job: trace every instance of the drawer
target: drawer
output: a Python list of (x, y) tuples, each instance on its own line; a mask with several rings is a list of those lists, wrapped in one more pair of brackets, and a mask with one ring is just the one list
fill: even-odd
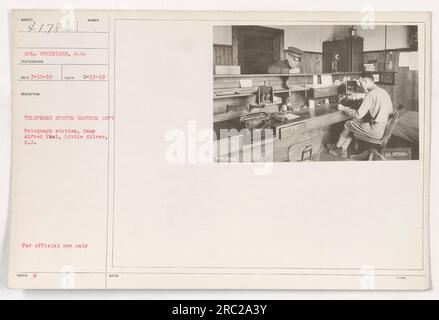
[(278, 128), (278, 135), (279, 139), (284, 139), (289, 137), (297, 133), (297, 132), (304, 131), (306, 128), (306, 123), (304, 122), (300, 122), (298, 123), (294, 123), (283, 126)]
[(288, 151), (288, 159), (290, 162), (303, 161), (311, 161), (317, 157), (315, 156), (320, 153), (322, 145), (322, 138), (320, 135), (313, 138), (291, 145)]

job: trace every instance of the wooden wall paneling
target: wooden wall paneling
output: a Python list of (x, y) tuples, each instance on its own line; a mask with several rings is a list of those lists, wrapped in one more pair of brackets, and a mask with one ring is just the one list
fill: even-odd
[(392, 55), (389, 54), (390, 51), (384, 52), (380, 51), (376, 52), (364, 52), (364, 62), (366, 63), (370, 60), (377, 60), (378, 64), (378, 71), (385, 71), (385, 66), (386, 54), (387, 56), (387, 61), (392, 61), (392, 68), (391, 71), (396, 71), (395, 80), (395, 85), (379, 85), (388, 92), (391, 97), (394, 108), (398, 107), (401, 103), (405, 108), (407, 110), (418, 111), (419, 98), (418, 93), (419, 84), (418, 79), (418, 71), (409, 69), (408, 67), (399, 67), (399, 56), (402, 50), (392, 50)]
[[(304, 52), (302, 59), (302, 73), (322, 73), (322, 54), (315, 52)], [(233, 65), (233, 50), (232, 46), (226, 45), (221, 45), (213, 44), (213, 65)]]
[(214, 44), (213, 47), (213, 66), (222, 65), (228, 66), (233, 65), (232, 48), (232, 46), (226, 45), (218, 45)]
[(234, 88), (238, 88), (239, 86), (239, 79), (233, 78), (230, 79), (226, 78), (215, 78), (214, 81), (213, 85), (215, 90), (218, 89)]
[(332, 41), (326, 41), (322, 43), (322, 52), (323, 50), (322, 57), (322, 73), (327, 73), (332, 72), (333, 66), (332, 61), (333, 63), (334, 51), (334, 42)]
[(232, 63), (234, 66), (238, 66), (239, 65), (238, 60), (238, 56), (239, 38), (239, 32), (237, 28), (232, 26)]
[(316, 73), (318, 74), (322, 73), (322, 59), (323, 55), (321, 53), (311, 52), (304, 52), (304, 53), (302, 57), (302, 65), (301, 72), (304, 73)]

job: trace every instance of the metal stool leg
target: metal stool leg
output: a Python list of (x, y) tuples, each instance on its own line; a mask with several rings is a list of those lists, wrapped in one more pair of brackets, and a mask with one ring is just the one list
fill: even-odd
[(370, 161), (379, 160), (386, 160), (384, 156), (380, 153), (376, 147), (370, 147), (369, 149), (359, 154), (350, 156), (351, 159), (356, 160), (366, 160)]
[(377, 160), (381, 160), (385, 161), (386, 160), (384, 156), (379, 152), (378, 151), (376, 148), (372, 148), (371, 151), (369, 158), (369, 161)]

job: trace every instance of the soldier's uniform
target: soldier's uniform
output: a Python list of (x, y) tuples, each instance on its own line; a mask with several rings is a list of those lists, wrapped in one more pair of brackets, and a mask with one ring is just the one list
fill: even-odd
[(300, 66), (301, 60), (303, 53), (303, 51), (295, 47), (288, 47), (288, 49), (284, 51), (287, 56), (287, 54), (291, 56), (292, 56), (294, 61), (292, 66), (287, 59), (283, 60), (280, 60), (275, 62), (268, 67), (268, 73), (274, 74), (291, 73), (300, 73)]

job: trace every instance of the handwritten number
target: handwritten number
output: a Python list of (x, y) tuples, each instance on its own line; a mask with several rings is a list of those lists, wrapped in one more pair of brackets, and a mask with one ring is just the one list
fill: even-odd
[(35, 27), (36, 22), (34, 21), (30, 26), (29, 24), (28, 30), (29, 28), (29, 32), (33, 31)]
[(42, 23), (41, 25), (38, 24), (40, 26), (38, 30), (37, 28), (37, 23), (35, 20), (33, 23), (28, 26), (28, 32), (33, 32), (33, 31), (41, 33), (42, 32), (52, 33), (55, 32), (55, 33), (62, 29), (62, 25), (60, 23), (54, 24), (46, 24)]
[(56, 30), (53, 32), (58, 32), (62, 27), (63, 26), (59, 23), (57, 23), (55, 29)]

